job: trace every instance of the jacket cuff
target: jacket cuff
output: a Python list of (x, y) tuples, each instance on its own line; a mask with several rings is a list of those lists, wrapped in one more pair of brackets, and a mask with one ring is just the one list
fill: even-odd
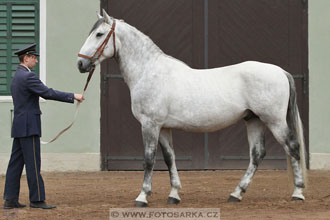
[(72, 93), (70, 93), (68, 97), (68, 102), (73, 103), (74, 103), (75, 98), (74, 100), (74, 94)]

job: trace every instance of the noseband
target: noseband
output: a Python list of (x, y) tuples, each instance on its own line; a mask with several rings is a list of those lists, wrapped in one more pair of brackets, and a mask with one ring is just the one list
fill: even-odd
[(113, 41), (114, 53), (112, 57), (110, 58), (114, 58), (116, 54), (116, 50), (115, 35), (115, 30), (116, 22), (117, 21), (113, 20), (113, 23), (110, 31), (107, 36), (103, 42), (93, 55), (94, 56), (89, 56), (82, 54), (78, 53), (78, 56), (81, 57), (86, 58), (91, 60), (92, 66), (94, 66), (94, 62), (95, 58), (97, 61), (103, 53), (104, 50), (112, 34), (113, 34)]

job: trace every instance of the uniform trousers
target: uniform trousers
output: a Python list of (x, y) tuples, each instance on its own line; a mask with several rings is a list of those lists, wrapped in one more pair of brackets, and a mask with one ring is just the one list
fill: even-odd
[(18, 201), (19, 197), (20, 187), (20, 181), (24, 165), (25, 165), (26, 169), (26, 174), (29, 190), (29, 198), (31, 202), (41, 201), (45, 201), (45, 195), (44, 182), (42, 177), (40, 173), (41, 162), (40, 149), (40, 137), (36, 135), (33, 136), (16, 138), (14, 137), (11, 155), (7, 170), (5, 183), (4, 198), (5, 200), (14, 201)]

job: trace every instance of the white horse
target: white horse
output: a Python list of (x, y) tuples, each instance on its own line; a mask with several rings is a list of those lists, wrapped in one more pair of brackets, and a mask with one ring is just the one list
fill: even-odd
[(100, 14), (98, 20), (93, 27), (88, 38), (82, 47), (78, 59), (78, 67), (81, 73), (87, 72), (107, 58), (115, 56), (118, 61), (122, 75), (130, 90), (132, 113), (141, 124), (144, 147), (144, 179), (141, 192), (136, 199), (136, 206), (147, 206), (147, 196), (151, 194), (152, 176), (158, 142), (160, 144), (170, 175), (171, 191), (167, 202), (176, 204), (180, 202), (179, 191), (181, 185), (176, 166), (171, 132), (173, 128), (196, 132), (207, 132), (219, 130), (242, 119), (246, 120), (248, 139), (250, 150), (250, 162), (246, 172), (237, 186), (227, 201), (237, 202), (242, 200), (242, 193), (246, 192), (259, 164), (265, 155), (264, 138), (266, 126), (268, 127), (287, 154), (288, 162), (291, 166), (290, 173), (294, 179), (294, 191), (292, 195), (292, 200), (305, 200), (302, 191), (306, 184), (306, 174), (305, 155), (302, 125), (296, 101), (296, 93), (293, 77), (278, 66), (258, 62), (250, 61), (230, 66), (206, 70), (193, 69), (184, 63), (172, 57), (165, 54), (153, 43), (151, 39), (133, 27), (121, 20), (117, 20), (111, 17), (103, 9), (103, 18)]

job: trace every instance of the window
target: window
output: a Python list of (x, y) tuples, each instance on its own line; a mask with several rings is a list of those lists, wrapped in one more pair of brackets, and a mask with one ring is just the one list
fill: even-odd
[[(0, 5), (0, 96), (6, 95), (10, 95), (10, 86), (12, 78), (14, 75), (19, 61), (17, 57), (14, 53), (17, 50), (29, 44), (37, 43), (37, 51), (39, 51), (39, 0), (1, 0)], [(39, 76), (39, 65), (37, 65), (34, 70)]]

